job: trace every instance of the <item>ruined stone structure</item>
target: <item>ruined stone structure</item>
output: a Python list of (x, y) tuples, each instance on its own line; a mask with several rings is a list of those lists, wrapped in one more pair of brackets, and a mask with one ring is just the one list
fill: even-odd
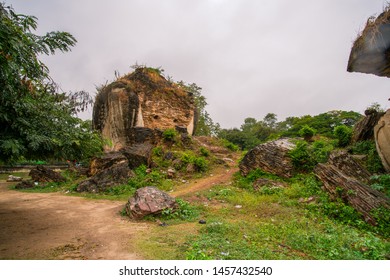
[(178, 85), (165, 79), (156, 69), (148, 68), (138, 68), (132, 73), (119, 78), (114, 82), (102, 88), (97, 95), (93, 111), (93, 128), (101, 132), (103, 137), (111, 141), (110, 145), (106, 147), (106, 151), (117, 151), (124, 147), (135, 143), (154, 142), (164, 129), (179, 127), (186, 130), (191, 136), (194, 132), (196, 119), (194, 98), (191, 93), (187, 92)]
[[(347, 71), (352, 72), (358, 72), (372, 74), (384, 77), (390, 77), (390, 5), (389, 3), (382, 13), (377, 17), (370, 17), (367, 21), (366, 25), (360, 36), (355, 41), (352, 47), (348, 63)], [(375, 117), (371, 122), (370, 126), (375, 125), (374, 133), (378, 153), (381, 158), (384, 168), (390, 173), (390, 114), (389, 109), (384, 116)], [(365, 130), (369, 131), (370, 127)], [(377, 124), (373, 123), (377, 120)]]
[(376, 18), (372, 17), (368, 19), (365, 27), (360, 36), (355, 41), (351, 50), (347, 68), (347, 71), (352, 72), (358, 72), (372, 74), (385, 77), (390, 77), (390, 6)]
[(374, 133), (376, 142), (377, 151), (382, 161), (382, 163), (386, 171), (390, 172), (390, 108), (386, 113), (378, 122), (374, 129)]

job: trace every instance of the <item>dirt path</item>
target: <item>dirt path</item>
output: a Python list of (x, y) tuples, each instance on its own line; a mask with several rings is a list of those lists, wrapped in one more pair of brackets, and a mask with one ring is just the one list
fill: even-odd
[(178, 197), (208, 189), (215, 185), (222, 184), (230, 182), (234, 173), (238, 171), (238, 167), (234, 167), (227, 169), (223, 168), (218, 170), (212, 174), (207, 177), (197, 180), (187, 185), (186, 184), (182, 186), (170, 194), (170, 195), (174, 197)]
[(0, 259), (139, 259), (143, 256), (136, 255), (132, 247), (132, 240), (136, 232), (146, 230), (150, 225), (146, 223), (136, 223), (120, 216), (119, 212), (124, 206), (123, 202), (100, 200), (93, 200), (77, 197), (72, 197), (57, 193), (27, 193), (9, 190), (7, 183), (0, 183)]
[[(119, 213), (124, 207), (124, 202), (101, 200), (92, 200), (79, 197), (68, 196), (61, 193), (31, 193), (15, 191), (8, 188), (10, 184), (3, 181), (0, 185), (0, 259), (103, 259), (107, 260), (114, 259), (142, 259), (141, 255), (137, 254), (132, 244), (137, 235), (148, 232), (148, 228), (155, 226), (154, 223), (133, 222), (125, 217), (121, 217)], [(217, 184), (229, 183), (233, 174), (238, 169), (233, 166), (227, 169), (222, 167), (207, 177), (199, 179), (189, 184), (184, 184), (170, 195), (176, 197), (183, 196), (207, 189)]]

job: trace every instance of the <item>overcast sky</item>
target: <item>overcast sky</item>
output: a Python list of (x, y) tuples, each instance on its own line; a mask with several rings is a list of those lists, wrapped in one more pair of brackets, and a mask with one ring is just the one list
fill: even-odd
[[(51, 31), (68, 31), (79, 41), (71, 52), (42, 58), (49, 68), (54, 79), (64, 91), (85, 90), (95, 95), (95, 86), (114, 80), (114, 71), (125, 74), (133, 70), (129, 67), (137, 62), (152, 67), (161, 67), (174, 79), (196, 84), (201, 87), (208, 103), (207, 109), (214, 121), (219, 122), (223, 128), (239, 127), (247, 116), (260, 120), (269, 112), (276, 113), (280, 121), (290, 116), (313, 115), (337, 109), (363, 112), (366, 107), (375, 102), (388, 107), (390, 79), (371, 75), (347, 72), (346, 68), (352, 43), (370, 15), (378, 15), (386, 4), (384, 0), (170, 0), (18, 0), (5, 0), (6, 4), (12, 5), (16, 12), (36, 16), (38, 20), (38, 35)], [(84, 119), (91, 115), (83, 115)]]

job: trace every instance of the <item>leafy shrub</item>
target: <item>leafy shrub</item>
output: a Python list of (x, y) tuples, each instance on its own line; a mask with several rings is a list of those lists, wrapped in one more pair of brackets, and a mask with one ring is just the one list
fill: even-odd
[(351, 128), (345, 125), (341, 125), (336, 127), (335, 128), (333, 133), (336, 138), (337, 138), (339, 147), (345, 147), (349, 145), (352, 137), (353, 131)]
[(201, 147), (200, 150), (200, 154), (205, 157), (208, 157), (210, 155), (210, 151), (207, 149), (203, 147)]
[(267, 178), (273, 180), (281, 180), (278, 176), (271, 174), (259, 169), (255, 169), (250, 171), (247, 176), (243, 176), (238, 172), (234, 174), (234, 180), (235, 184), (237, 187), (249, 190), (253, 190), (253, 184), (257, 179), (262, 178)]
[(384, 193), (390, 198), (390, 174), (386, 174), (382, 175), (377, 175), (373, 176), (370, 178), (372, 183), (371, 186), (373, 188)]
[(193, 163), (195, 167), (198, 172), (204, 172), (208, 170), (208, 161), (203, 157), (199, 157), (195, 158), (195, 159)]
[(331, 152), (334, 148), (333, 145), (327, 142), (322, 140), (317, 140), (319, 141), (314, 141), (312, 147), (312, 154), (315, 160), (320, 163), (324, 163), (327, 162), (328, 159)]
[(160, 146), (158, 146), (154, 148), (153, 147), (152, 154), (159, 157), (163, 156), (164, 152), (162, 147)]
[(179, 219), (184, 220), (191, 221), (195, 219), (199, 216), (199, 209), (198, 209), (194, 206), (193, 206), (188, 202), (178, 198), (176, 201), (179, 207), (176, 209), (166, 209), (162, 211), (161, 216), (166, 219)]
[(384, 169), (380, 158), (377, 152), (375, 142), (372, 140), (368, 140), (366, 141), (362, 141), (358, 142), (351, 146), (350, 151), (354, 154), (356, 154), (367, 155), (367, 159), (365, 160), (365, 164), (368, 171), (372, 173), (380, 173), (384, 172)]
[(171, 128), (167, 129), (163, 132), (163, 138), (164, 140), (174, 142), (177, 135), (177, 133), (175, 129)]
[(308, 147), (309, 147), (307, 142), (303, 141), (298, 141), (295, 148), (288, 153), (292, 161), (293, 166), (296, 170), (304, 172), (308, 172), (312, 171), (314, 167), (317, 163), (316, 161), (311, 154)]
[(374, 229), (380, 234), (386, 238), (390, 238), (390, 209), (384, 208), (385, 207), (381, 207), (373, 211), (373, 216), (375, 219), (377, 223), (376, 227)]
[(300, 129), (299, 134), (299, 135), (305, 139), (306, 140), (311, 140), (312, 137), (316, 134), (316, 130), (307, 125), (305, 125)]
[(233, 143), (228, 140), (224, 139), (220, 139), (221, 143), (223, 146), (231, 151), (237, 151), (239, 150), (239, 146)]
[(181, 160), (182, 164), (183, 162), (183, 167), (181, 168), (185, 168), (188, 164), (193, 164), (197, 172), (204, 172), (208, 170), (209, 166), (209, 162), (204, 158), (206, 157), (199, 157), (197, 156), (193, 153), (189, 151), (188, 152), (182, 153)]

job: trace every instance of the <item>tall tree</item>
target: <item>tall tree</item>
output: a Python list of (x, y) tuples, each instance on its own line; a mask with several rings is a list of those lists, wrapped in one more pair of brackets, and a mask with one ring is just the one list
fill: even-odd
[(202, 94), (202, 88), (198, 86), (198, 85), (194, 83), (188, 84), (182, 81), (176, 83), (187, 90), (187, 91), (192, 93), (195, 101), (198, 120), (196, 126), (195, 135), (200, 136), (217, 136), (220, 130), (220, 126), (219, 123), (215, 123), (209, 114), (206, 110), (207, 103), (206, 99)]
[(50, 77), (48, 67), (39, 59), (40, 55), (52, 55), (57, 51), (68, 52), (77, 40), (70, 34), (66, 32), (50, 32), (42, 36), (33, 33), (37, 27), (37, 17), (17, 14), (12, 8), (0, 3), (0, 156), (0, 161), (7, 162), (24, 158), (28, 159), (41, 158), (86, 158), (98, 152), (102, 148), (100, 136), (90, 131), (87, 123), (74, 116), (77, 111), (84, 110), (92, 100), (86, 92), (80, 92), (72, 94), (59, 93), (56, 84)]

